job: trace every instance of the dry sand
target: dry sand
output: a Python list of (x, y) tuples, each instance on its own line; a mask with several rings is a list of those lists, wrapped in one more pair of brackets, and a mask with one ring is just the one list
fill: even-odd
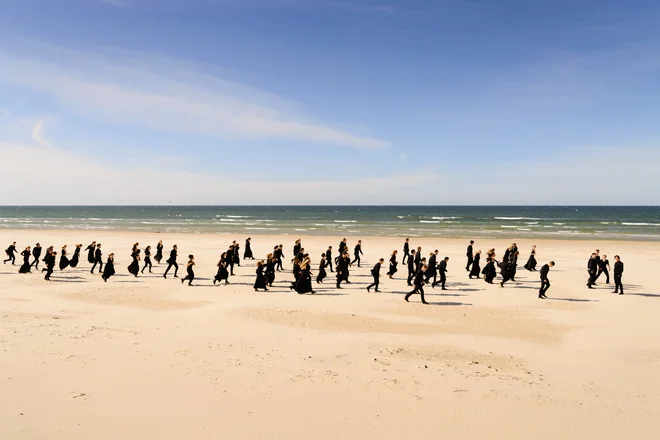
[[(65, 440), (202, 439), (649, 439), (660, 438), (660, 276), (660, 243), (549, 241), (537, 240), (539, 265), (555, 259), (548, 301), (537, 300), (538, 274), (520, 270), (517, 284), (503, 288), (466, 278), (464, 240), (419, 239), (411, 243), (450, 257), (447, 292), (427, 289), (430, 306), (421, 305), (418, 295), (407, 304), (404, 266), (393, 281), (383, 276), (382, 293), (366, 293), (370, 269), (380, 256), (387, 260), (392, 249), (401, 249), (402, 239), (363, 237), (364, 266), (352, 272), (353, 285), (335, 291), (331, 277), (316, 295), (296, 295), (285, 286), (292, 273), (279, 274), (273, 291), (254, 293), (254, 263), (245, 261), (228, 287), (211, 284), (219, 254), (237, 236), (33, 231), (1, 231), (0, 246), (16, 240), (20, 249), (39, 240), (45, 246), (101, 241), (106, 255), (115, 251), (118, 275), (105, 284), (98, 275), (90, 275), (84, 253), (80, 268), (55, 272), (49, 284), (41, 274), (18, 275), (18, 266), (0, 265), (0, 438)], [(176, 241), (183, 264), (188, 253), (196, 254), (197, 287), (186, 287), (176, 280), (162, 278), (163, 265), (154, 267), (154, 274), (134, 278), (127, 275), (130, 247), (136, 241), (154, 246), (161, 237), (167, 252)], [(624, 296), (613, 295), (602, 279), (595, 291), (586, 289), (586, 259), (596, 246), (611, 259), (618, 252), (626, 264)], [(254, 255), (263, 256), (274, 244), (283, 243), (288, 258), (295, 236), (253, 236)], [(315, 258), (331, 244), (336, 249), (340, 237), (302, 237), (305, 249)], [(477, 243), (475, 249), (502, 248), (511, 243), (495, 240)], [(518, 241), (523, 265), (533, 242)]]

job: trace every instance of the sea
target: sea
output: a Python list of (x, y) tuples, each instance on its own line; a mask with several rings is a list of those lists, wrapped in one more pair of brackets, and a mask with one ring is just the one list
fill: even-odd
[(261, 234), (426, 237), (477, 238), (532, 238), (660, 241), (660, 207), (656, 206), (365, 206), (1, 206), (0, 211), (0, 229), (43, 229), (207, 233), (251, 235)]

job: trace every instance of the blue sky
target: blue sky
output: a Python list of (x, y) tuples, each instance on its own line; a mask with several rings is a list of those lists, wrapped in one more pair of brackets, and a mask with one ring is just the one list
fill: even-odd
[[(0, 0), (0, 154), (11, 159), (10, 178), (21, 179), (27, 171), (34, 179), (0, 195), (1, 204), (233, 203), (443, 204), (660, 204), (660, 26), (660, 3), (653, 1), (584, 0), (544, 2), (524, 1), (220, 0)], [(51, 193), (42, 189), (51, 182), (75, 189)]]

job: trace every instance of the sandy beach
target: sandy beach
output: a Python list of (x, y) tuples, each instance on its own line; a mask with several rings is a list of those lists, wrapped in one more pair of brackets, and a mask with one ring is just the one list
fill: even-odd
[[(537, 300), (539, 276), (519, 268), (517, 282), (503, 288), (468, 278), (464, 268), (466, 240), (412, 239), (411, 246), (422, 246), (425, 257), (433, 248), (449, 258), (448, 292), (427, 288), (428, 307), (415, 296), (406, 304), (405, 268), (401, 264), (394, 281), (384, 277), (390, 252), (403, 246), (402, 239), (363, 237), (363, 268), (351, 270), (353, 283), (338, 291), (329, 277), (316, 295), (298, 295), (288, 289), (293, 236), (252, 236), (254, 255), (262, 258), (275, 244), (284, 243), (287, 272), (277, 274), (276, 286), (269, 292), (253, 292), (254, 262), (244, 260), (228, 286), (212, 285), (217, 260), (233, 239), (242, 245), (246, 237), (214, 234), (167, 234), (119, 232), (3, 230), (0, 235), (2, 249), (15, 240), (19, 251), (28, 245), (56, 246), (103, 242), (104, 255), (115, 252), (117, 273), (107, 284), (90, 272), (84, 255), (78, 269), (56, 270), (49, 284), (40, 273), (18, 275), (19, 259), (16, 266), (0, 265), (0, 438), (65, 440), (214, 439), (617, 439), (655, 439), (660, 431), (660, 319), (660, 242), (517, 240), (523, 265), (533, 244), (537, 244), (539, 266), (554, 259), (549, 300)], [(163, 277), (164, 265), (154, 265), (154, 273), (134, 278), (126, 271), (133, 242), (154, 246), (162, 238), (167, 253), (175, 242), (179, 248), (180, 275), (188, 253), (195, 254), (197, 279), (193, 288)], [(587, 258), (596, 247), (611, 260), (618, 253), (625, 264), (626, 296), (614, 295), (601, 277), (595, 290), (585, 288)], [(315, 266), (329, 244), (336, 248), (341, 237), (300, 237)], [(380, 293), (367, 293), (371, 268), (381, 256), (385, 260)], [(474, 250), (496, 248), (500, 256), (510, 240), (477, 241)]]

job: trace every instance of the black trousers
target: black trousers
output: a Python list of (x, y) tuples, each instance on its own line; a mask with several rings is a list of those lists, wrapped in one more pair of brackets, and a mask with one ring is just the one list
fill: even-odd
[(413, 294), (418, 293), (421, 295), (421, 299), (423, 303), (426, 303), (425, 299), (423, 286), (418, 286), (420, 287), (415, 287), (415, 289), (407, 294), (405, 298), (406, 300), (407, 301)]
[(232, 275), (233, 277), (234, 273), (233, 274), (234, 264), (235, 264), (232, 260), (232, 262), (229, 262), (230, 271), (230, 275)]
[(432, 276), (433, 280), (433, 284), (436, 284), (437, 278), (437, 268), (436, 270), (432, 270), (432, 272), (427, 275), (426, 274), (425, 282), (427, 282), (428, 283)]
[(601, 269), (603, 270), (599, 270), (598, 274), (596, 277), (594, 281), (598, 279), (602, 274), (605, 274), (606, 278), (606, 284), (610, 284), (610, 278), (609, 271), (606, 269)]
[(357, 262), (357, 266), (360, 267), (361, 259), (359, 254), (356, 254), (354, 257), (356, 258), (350, 263), (353, 264), (356, 262)]
[(408, 274), (407, 283), (408, 285), (412, 285), (412, 280), (414, 275), (414, 271), (409, 271)]
[(445, 289), (446, 278), (446, 274), (444, 273), (440, 273), (440, 279), (439, 281), (434, 283), (436, 285), (441, 285), (442, 289)]
[(145, 263), (143, 268), (141, 272), (144, 273), (144, 271), (147, 267), (149, 268), (149, 272), (151, 273), (152, 267), (152, 265), (150, 257), (145, 257), (144, 263)]
[(597, 276), (597, 272), (593, 271), (592, 273), (590, 270), (589, 275), (589, 279), (587, 284), (590, 288), (595, 283)]
[(541, 286), (539, 292), (539, 296), (543, 296), (551, 286), (549, 280), (541, 280)]
[(374, 276), (374, 282), (366, 288), (369, 290), (373, 287), (375, 287), (375, 290), (378, 290), (379, 284), (379, 276)]
[(405, 252), (403, 257), (402, 264), (405, 264), (407, 259), (411, 257), (410, 256), (409, 252)]
[(174, 274), (175, 278), (177, 275), (179, 266), (178, 266), (177, 262), (171, 262), (173, 263), (168, 263), (168, 266), (165, 271), (164, 276), (166, 276), (170, 269), (173, 267), (175, 268)]
[(467, 256), (467, 261), (466, 270), (468, 270), (469, 271), (474, 261), (472, 254)]
[(8, 254), (7, 253), (8, 257), (4, 262), (5, 263), (9, 261), (11, 261), (13, 266), (14, 263), (15, 265), (15, 255), (13, 254)]
[(280, 258), (278, 258), (276, 268), (276, 270), (283, 270), (282, 261), (282, 259)]
[(35, 269), (38, 269), (39, 259), (40, 258), (36, 257), (34, 262), (30, 265), (35, 267)]
[(103, 268), (103, 262), (100, 260), (95, 260), (90, 272), (93, 274), (97, 264), (99, 265), (99, 272), (102, 272)]
[(54, 268), (53, 266), (48, 266), (47, 271), (45, 276), (45, 280), (50, 280), (50, 276), (52, 275)]
[(329, 258), (326, 264), (326, 267), (330, 267), (330, 271), (334, 273), (332, 263), (332, 258)]
[(615, 288), (615, 292), (618, 292), (620, 288), (620, 293), (623, 294), (622, 276), (620, 275), (614, 275)]

